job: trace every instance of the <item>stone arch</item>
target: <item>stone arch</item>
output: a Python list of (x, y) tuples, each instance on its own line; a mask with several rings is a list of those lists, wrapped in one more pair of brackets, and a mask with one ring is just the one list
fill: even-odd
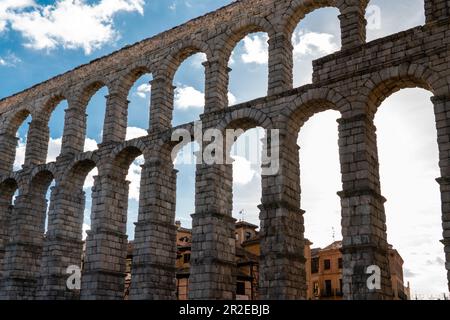
[(306, 92), (296, 99), (293, 103), (289, 105), (281, 115), (279, 119), (280, 123), (286, 123), (285, 127), (288, 132), (298, 134), (300, 130), (306, 121), (315, 114), (321, 112), (328, 110), (334, 110), (339, 111), (342, 115), (350, 106), (349, 102), (341, 95), (332, 89), (322, 88), (320, 89), (313, 89)]
[[(57, 168), (55, 163), (48, 163), (50, 164), (41, 165), (34, 167), (30, 174), (30, 188), (32, 188), (34, 183), (39, 180), (41, 177), (50, 179), (49, 183), (53, 180), (57, 178)], [(34, 190), (29, 189), (32, 191)]]
[[(4, 174), (14, 170), (13, 166), (16, 158), (16, 149), (18, 145), (19, 138), (17, 136), (18, 131), (21, 126), (29, 116), (33, 119), (35, 118), (33, 111), (30, 107), (26, 106), (20, 106), (17, 111), (12, 112), (6, 116), (1, 129), (0, 130), (0, 174)], [(28, 150), (29, 144), (28, 138), (27, 140), (25, 149)], [(27, 136), (29, 136), (31, 126), (28, 126)], [(25, 160), (22, 164), (26, 163)]]
[[(36, 168), (33, 172), (30, 185), (31, 187), (31, 191), (41, 191), (47, 189), (51, 182), (54, 178), (54, 175), (52, 171), (47, 169), (47, 168), (44, 169)], [(44, 189), (39, 189), (42, 188)]]
[(87, 106), (87, 105), (96, 92), (105, 86), (108, 90), (109, 93), (112, 86), (105, 81), (101, 79), (96, 79), (91, 81), (78, 92), (77, 96), (77, 100), (79, 103), (79, 107), (83, 109), (84, 112)]
[(162, 61), (161, 66), (158, 70), (155, 71), (155, 78), (161, 74), (167, 76), (168, 81), (172, 82), (176, 72), (185, 59), (193, 55), (198, 53), (202, 53), (206, 54), (208, 60), (210, 60), (212, 56), (211, 50), (206, 42), (203, 42), (192, 39), (187, 39), (182, 41), (181, 41), (171, 48), (170, 49), (169, 56)]
[(67, 100), (67, 94), (62, 92), (57, 92), (59, 93), (54, 94), (47, 98), (40, 109), (40, 113), (41, 113), (43, 118), (47, 120), (49, 120), (51, 116), (51, 114), (59, 104), (65, 100)]
[(366, 112), (373, 117), (381, 103), (392, 94), (402, 89), (417, 87), (431, 91), (435, 95), (439, 95), (446, 92), (448, 89), (448, 84), (440, 80), (439, 74), (429, 68), (422, 65), (414, 64), (403, 64), (380, 71), (372, 75), (365, 83), (360, 91), (360, 96), (366, 99), (362, 105)]
[(227, 28), (223, 36), (216, 40), (214, 49), (215, 53), (220, 60), (223, 61), (224, 65), (227, 65), (232, 52), (239, 41), (243, 39), (247, 35), (251, 33), (260, 32), (266, 32), (269, 38), (270, 39), (274, 38), (276, 33), (275, 27), (265, 18), (259, 17), (248, 17), (250, 18), (243, 19), (236, 23), (234, 23)]
[(6, 121), (4, 131), (8, 134), (12, 136), (16, 135), (17, 131), (26, 118), (31, 115), (33, 118), (33, 113), (31, 109), (29, 107), (23, 106), (24, 107), (19, 107), (18, 110), (11, 114), (7, 120)]
[(256, 127), (261, 127), (267, 130), (274, 128), (272, 120), (267, 114), (259, 110), (254, 109), (250, 108), (245, 108), (231, 111), (227, 113), (225, 117), (220, 121), (216, 128), (222, 131), (229, 129), (241, 128), (245, 130)]
[(116, 80), (112, 88), (111, 87), (112, 92), (120, 93), (124, 96), (127, 96), (132, 87), (137, 80), (142, 76), (146, 74), (152, 74), (152, 69), (145, 61), (141, 61), (132, 64), (126, 71), (122, 73), (120, 77)]
[(341, 8), (338, 7), (336, 0), (294, 0), (287, 10), (284, 15), (288, 18), (283, 21), (279, 27), (286, 35), (291, 37), (296, 27), (305, 16), (310, 13), (317, 9), (329, 7), (333, 7), (339, 9), (341, 12)]
[(98, 156), (92, 152), (89, 152), (78, 155), (67, 168), (59, 183), (63, 183), (68, 182), (71, 184), (82, 187), (87, 176), (90, 171), (96, 167), (99, 161)]
[(130, 166), (136, 158), (143, 155), (145, 159), (145, 147), (144, 143), (140, 140), (132, 140), (126, 142), (122, 145), (116, 148), (112, 151), (111, 158), (111, 169), (115, 171), (111, 173), (119, 177), (126, 177), (128, 171)]

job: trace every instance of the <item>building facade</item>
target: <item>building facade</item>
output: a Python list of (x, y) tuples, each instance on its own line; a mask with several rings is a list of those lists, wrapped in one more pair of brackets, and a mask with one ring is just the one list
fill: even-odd
[[(305, 249), (307, 289), (307, 300), (343, 300), (343, 272), (342, 241), (336, 241), (324, 248), (311, 248), (312, 242), (306, 239)], [(236, 300), (258, 300), (260, 241), (258, 226), (244, 221), (240, 221), (235, 224), (236, 250), (236, 264), (237, 268), (235, 272), (236, 286)], [(177, 300), (188, 300), (191, 251), (192, 231), (181, 226), (180, 222), (177, 222), (177, 261), (176, 266)], [(403, 260), (397, 250), (389, 245), (389, 263), (391, 270), (391, 279), (393, 290), (392, 300), (410, 300), (409, 282), (405, 287), (403, 276)], [(129, 243), (126, 284), (127, 283), (125, 296), (127, 297), (131, 283), (131, 269), (133, 245)]]

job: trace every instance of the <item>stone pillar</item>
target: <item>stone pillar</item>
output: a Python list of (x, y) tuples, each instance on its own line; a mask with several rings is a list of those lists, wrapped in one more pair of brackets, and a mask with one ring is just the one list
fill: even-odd
[(81, 106), (81, 102), (74, 100), (68, 100), (69, 107), (65, 111), (65, 115), (64, 132), (62, 140), (62, 144), (61, 155), (71, 155), (79, 153), (84, 151), (84, 144), (85, 144), (87, 116), (85, 110)]
[(11, 221), (10, 226), (10, 235), (8, 243), (6, 245), (2, 283), (0, 285), (0, 299), (21, 300), (31, 300), (35, 298), (36, 286), (40, 268), (45, 228), (45, 219), (47, 207), (47, 201), (45, 196), (49, 182), (44, 178), (44, 180), (30, 186), (30, 190), (25, 194), (20, 194), (16, 199)]
[(17, 187), (16, 183), (11, 181), (12, 182), (6, 182), (0, 186), (0, 284), (1, 282), (3, 267), (3, 261), (5, 252), (5, 248), (9, 238), (9, 227), (12, 216), (13, 207), (12, 202), (13, 197)]
[(172, 127), (173, 106), (174, 102), (174, 87), (169, 77), (161, 75), (154, 78), (151, 82), (151, 96), (150, 121), (150, 130), (155, 131), (166, 130)]
[(235, 298), (236, 290), (235, 232), (235, 220), (232, 216), (232, 164), (214, 164), (210, 165), (203, 163), (197, 165), (196, 178), (196, 189), (195, 212), (192, 216), (192, 242), (191, 263), (189, 283), (189, 299), (196, 300), (217, 300), (224, 299), (231, 300)]
[(125, 181), (125, 177), (120, 177), (108, 175), (95, 176), (95, 182), (92, 191), (92, 204), (91, 227), (86, 240), (85, 260), (82, 277), (81, 299), (88, 300), (120, 300), (124, 299), (125, 287), (126, 265), (126, 259), (128, 239), (126, 233), (126, 229), (129, 182)]
[(269, 72), (268, 95), (271, 95), (283, 92), (293, 88), (293, 49), (292, 40), (286, 34), (280, 33), (269, 39)]
[[(307, 288), (306, 279), (304, 249), (304, 227), (303, 212), (300, 208), (300, 186), (299, 149), (297, 143), (297, 133), (280, 137), (279, 145), (272, 141), (272, 156), (279, 150), (279, 171), (275, 174), (262, 176), (262, 203), (259, 207), (261, 224), (260, 239), (261, 250), (260, 263), (260, 274), (259, 295), (261, 299), (277, 300), (306, 299), (306, 292)], [(263, 154), (267, 154), (267, 143)]]
[(104, 123), (103, 137), (102, 144), (114, 142), (120, 143), (125, 141), (127, 125), (128, 109), (129, 102), (127, 99), (127, 93), (112, 93), (106, 96), (106, 111)]
[(6, 175), (12, 171), (16, 153), (16, 149), (18, 141), (17, 137), (8, 133), (0, 134), (0, 155), (1, 153), (0, 162), (0, 175)]
[[(386, 220), (384, 208), (385, 199), (380, 194), (379, 169), (376, 141), (376, 129), (373, 123), (373, 119), (364, 114), (352, 117), (339, 119), (339, 138), (340, 158), (343, 186), (343, 191), (338, 193), (341, 198), (342, 213), (343, 255), (343, 284), (344, 298), (353, 300), (378, 299), (392, 299), (392, 291), (388, 258), (388, 247), (386, 229)], [(381, 270), (381, 289), (372, 290), (368, 289), (367, 280), (373, 274), (366, 274), (369, 266), (378, 266)]]
[(434, 107), (438, 137), (439, 153), (439, 157), (440, 159), (439, 164), (441, 172), (441, 177), (437, 179), (438, 183), (440, 184), (441, 198), (443, 237), (442, 243), (444, 244), (444, 248), (446, 260), (446, 267), (448, 278), (448, 285), (450, 291), (450, 152), (449, 154), (450, 146), (450, 96), (443, 96), (439, 97), (433, 97), (432, 100)]
[(446, 0), (425, 0), (425, 9), (426, 23), (431, 23), (438, 20), (448, 18), (450, 15), (450, 1)]
[(205, 68), (205, 113), (207, 113), (225, 109), (228, 105), (228, 95), (229, 73), (231, 69), (227, 66), (227, 62), (215, 59), (204, 62), (203, 65)]
[(341, 0), (342, 4), (340, 5), (340, 9), (341, 13), (338, 18), (339, 18), (341, 27), (341, 42), (343, 50), (350, 48), (359, 46), (363, 45), (366, 41), (366, 28), (367, 22), (365, 18), (365, 11), (367, 3), (367, 0), (362, 1), (360, 0), (347, 0), (345, 1)]
[(85, 195), (81, 188), (79, 190), (68, 181), (65, 185), (59, 185), (52, 189), (51, 199), (48, 216), (48, 229), (45, 240), (40, 275), (38, 282), (37, 299), (50, 300), (60, 300), (65, 299), (72, 300), (79, 299), (80, 290), (70, 290), (67, 286), (66, 282), (70, 274), (67, 273), (68, 267), (73, 266), (77, 266), (81, 268), (81, 263), (83, 246), (82, 237), (82, 227), (84, 215), (85, 201)]
[(173, 168), (172, 162), (159, 159), (153, 162), (145, 163), (141, 175), (139, 220), (136, 224), (131, 279), (130, 300), (176, 300), (176, 238), (175, 213), (176, 191), (176, 172)]
[(49, 129), (48, 125), (46, 121), (41, 119), (33, 119), (30, 124), (28, 134), (26, 146), (25, 161), (24, 166), (28, 167), (30, 166), (44, 164), (46, 163), (49, 139)]

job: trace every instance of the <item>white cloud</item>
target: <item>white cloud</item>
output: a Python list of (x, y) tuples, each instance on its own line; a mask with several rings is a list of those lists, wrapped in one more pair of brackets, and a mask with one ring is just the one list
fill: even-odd
[[(190, 86), (181, 85), (180, 87), (176, 88), (175, 93), (175, 98), (174, 105), (176, 109), (185, 110), (192, 108), (203, 108), (205, 103), (205, 97), (204, 93)], [(228, 96), (229, 104), (232, 105), (237, 102), (237, 98), (230, 92), (228, 92)]]
[(15, 172), (16, 171), (20, 170), (25, 161), (26, 143), (26, 137), (19, 139), (18, 144), (16, 148), (16, 154), (14, 164), (13, 166)]
[(140, 97), (141, 98), (145, 99), (151, 92), (151, 85), (147, 83), (146, 83), (139, 85), (136, 91), (136, 95)]
[(148, 134), (147, 130), (141, 128), (133, 127), (128, 127), (127, 129), (126, 136), (126, 140), (133, 140), (133, 139), (145, 136), (149, 135)]
[(231, 156), (234, 160), (233, 165), (233, 183), (235, 184), (242, 185), (246, 185), (250, 183), (257, 172), (253, 169), (252, 168), (252, 164), (250, 161), (243, 157), (237, 156)]
[(229, 105), (233, 105), (237, 102), (237, 98), (230, 92), (228, 92), (228, 99)]
[(188, 86), (181, 86), (175, 90), (175, 99), (174, 104), (175, 108), (185, 110), (191, 108), (200, 108), (204, 107), (205, 101), (204, 93), (203, 93), (192, 87)]
[(85, 180), (83, 187), (84, 190), (88, 190), (92, 188), (94, 185), (94, 177), (98, 175), (98, 170), (95, 166), (95, 168), (89, 172)]
[(47, 156), (47, 163), (56, 161), (56, 159), (59, 155), (61, 150), (62, 142), (62, 138), (58, 138), (56, 139), (50, 138)]
[(298, 59), (309, 55), (325, 55), (330, 54), (338, 50), (339, 46), (336, 42), (335, 36), (331, 34), (326, 33), (310, 32), (302, 30), (299, 30), (293, 34), (293, 38), (292, 40), (294, 48), (294, 57)]
[(244, 52), (241, 57), (243, 62), (245, 63), (268, 64), (268, 36), (265, 34), (262, 35), (250, 35), (245, 37), (243, 41), (244, 41)]
[(84, 152), (93, 151), (98, 149), (98, 144), (95, 140), (88, 138), (85, 140), (84, 151)]
[(175, 11), (177, 7), (177, 5), (175, 2), (169, 5), (169, 9), (172, 11)]
[(85, 223), (83, 223), (83, 228), (82, 226), (83, 234), (83, 238), (81, 239), (86, 240), (87, 236), (87, 231), (91, 230), (91, 226)]
[(61, 0), (52, 5), (38, 5), (33, 1), (20, 0), (19, 2), (7, 0), (0, 5), (0, 31), (9, 29), (19, 32), (27, 41), (24, 46), (39, 50), (50, 50), (60, 46), (69, 49), (82, 49), (88, 54), (108, 43), (114, 42), (119, 36), (118, 32), (114, 29), (113, 18), (118, 12), (136, 12), (143, 14), (144, 0), (102, 0), (95, 4), (90, 4), (85, 0)]
[(6, 56), (0, 57), (0, 66), (7, 67), (14, 67), (19, 63), (21, 62), (21, 59), (17, 57), (14, 53), (8, 53)]
[(204, 53), (198, 53), (194, 55), (193, 54), (191, 64), (194, 68), (199, 69), (203, 68), (203, 63), (207, 61), (207, 55)]
[(0, 32), (2, 32), (6, 30), (7, 24), (12, 14), (13, 15), (16, 10), (19, 10), (24, 8), (36, 6), (36, 3), (32, 0), (1, 0), (0, 3)]
[(140, 156), (132, 163), (129, 169), (128, 174), (126, 178), (130, 182), (129, 189), (129, 199), (136, 200), (134, 201), (139, 201), (141, 170), (142, 170), (141, 165), (144, 164), (144, 157)]
[(235, 51), (233, 50), (230, 56), (228, 64), (230, 65), (228, 66), (230, 66), (234, 65), (236, 61), (235, 56)]

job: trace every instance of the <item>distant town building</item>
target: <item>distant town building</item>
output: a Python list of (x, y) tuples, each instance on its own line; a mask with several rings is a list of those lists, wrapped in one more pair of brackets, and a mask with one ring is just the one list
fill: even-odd
[[(324, 248), (311, 248), (312, 243), (306, 238), (305, 246), (307, 293), (307, 298), (311, 300), (341, 300), (343, 296), (342, 276), (343, 264), (341, 249), (342, 245), (341, 241), (336, 241)], [(260, 246), (258, 226), (244, 221), (238, 221), (236, 225), (235, 233), (236, 239), (236, 300), (258, 300), (259, 266)], [(191, 230), (182, 227), (181, 223), (177, 221), (177, 258), (176, 262), (177, 274), (177, 296), (179, 300), (188, 300), (190, 266), (192, 235)], [(403, 276), (403, 260), (397, 250), (389, 245), (389, 260), (394, 300), (410, 300), (410, 287), (404, 285)], [(125, 297), (127, 298), (131, 281), (131, 269), (133, 246), (132, 242), (128, 245), (126, 288)]]

